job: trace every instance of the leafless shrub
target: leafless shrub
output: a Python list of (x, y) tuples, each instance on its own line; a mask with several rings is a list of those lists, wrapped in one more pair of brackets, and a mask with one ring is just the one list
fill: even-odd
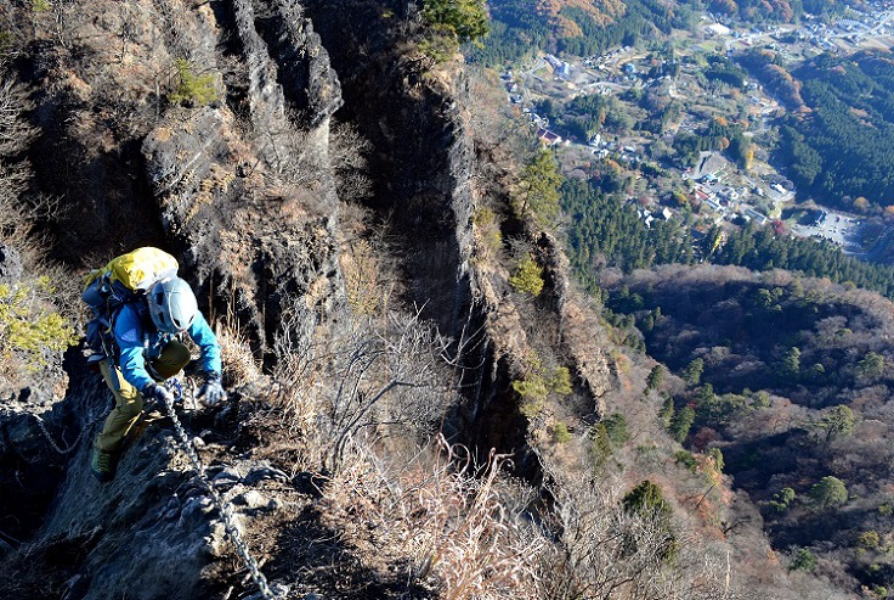
[(47, 278), (52, 282), (54, 290), (52, 301), (60, 313), (70, 322), (76, 324), (86, 322), (87, 306), (81, 299), (83, 289), (81, 277), (73, 276), (71, 269), (59, 263), (48, 260), (43, 257), (43, 253), (48, 244), (43, 240), (35, 242), (32, 237), (30, 245), (26, 244), (23, 253), (27, 264), (30, 260), (30, 265), (33, 271)]
[(334, 176), (338, 196), (344, 201), (360, 202), (372, 195), (372, 181), (368, 174), (365, 154), (370, 151), (371, 145), (352, 125), (345, 123), (337, 124), (329, 129), (322, 127), (310, 130), (302, 130), (297, 124), (304, 120), (300, 114), (292, 114), (287, 118), (267, 124), (256, 124), (254, 138), (268, 175), (278, 184), (297, 186), (310, 189), (321, 185), (321, 176), (328, 171)]
[(477, 147), (488, 153), (490, 160), (479, 166), (485, 170), (498, 170), (515, 162), (518, 157), (525, 157), (531, 154), (530, 133), (530, 124), (513, 112), (503, 100), (504, 93), (503, 84), (498, 78), (496, 73), (481, 69), (470, 72), (465, 93), (475, 101), (467, 102), (471, 120), (470, 132)]
[(390, 313), (379, 319), (354, 319), (345, 325), (346, 329), (328, 336), (325, 342), (297, 351), (281, 338), (277, 355), (284, 357), (273, 379), (279, 383), (270, 396), (283, 410), (290, 427), (308, 437), (308, 468), (312, 470), (322, 467), (332, 472), (337, 470), (345, 455), (357, 439), (388, 435), (389, 430), (420, 433), (430, 427), (456, 399), (455, 377), (451, 372), (450, 341), (442, 336), (430, 325), (421, 321), (418, 313), (410, 316)]
[(0, 6), (0, 72), (19, 55), (21, 48), (24, 44), (25, 36), (14, 17), (14, 13), (15, 9), (11, 3), (2, 3)]
[(273, 173), (293, 183), (303, 183), (305, 179), (300, 176), (303, 171), (299, 167), (304, 156), (301, 146), (303, 145), (303, 136), (287, 128), (275, 129), (267, 128), (256, 132), (255, 142), (260, 149), (259, 156), (271, 169)]
[(330, 163), (336, 179), (338, 193), (340, 200), (352, 202), (361, 202), (372, 195), (373, 183), (369, 175), (366, 155), (372, 151), (372, 144), (368, 139), (362, 136), (356, 127), (350, 123), (336, 123), (332, 128), (330, 134)]
[[(49, 243), (34, 232), (35, 223), (58, 220), (63, 213), (64, 207), (61, 198), (42, 194), (27, 193), (32, 175), (30, 164), (22, 155), (37, 134), (37, 129), (26, 120), (25, 114), (34, 108), (26, 88), (10, 79), (1, 79), (0, 84), (0, 241), (16, 247), (29, 264), (41, 263)], [(47, 271), (51, 265), (39, 265)]]
[(411, 460), (386, 459), (360, 443), (324, 489), (324, 517), (369, 567), (384, 571), (393, 564), (405, 564), (407, 582), (439, 590), (440, 597), (458, 600), (496, 598), (565, 600), (588, 598), (619, 600), (743, 600), (761, 597), (736, 590), (731, 561), (727, 546), (710, 547), (677, 531), (678, 547), (672, 558), (665, 555), (667, 528), (658, 516), (624, 510), (621, 479), (552, 489), (557, 502), (551, 515), (535, 520), (527, 509), (532, 497), (523, 498), (500, 474), (504, 458), (492, 455), (486, 467), (475, 470), (462, 448), (448, 444), (441, 438), (431, 451), (420, 451)]
[(677, 550), (670, 558), (666, 553), (667, 527), (659, 515), (624, 510), (622, 502), (625, 487), (619, 478), (607, 477), (597, 482), (583, 481), (555, 486), (554, 528), (562, 534), (554, 553), (547, 556), (544, 571), (551, 575), (543, 584), (543, 597), (556, 600), (570, 600), (574, 598), (615, 598), (629, 600), (679, 599), (684, 600), (735, 600), (747, 598), (732, 587), (728, 554), (702, 545), (696, 536), (688, 536), (681, 525), (676, 532)]
[(409, 461), (388, 463), (366, 448), (359, 449), (326, 488), (327, 517), (351, 546), (360, 548), (364, 557), (375, 566), (398, 563), (406, 564), (406, 577), (409, 584), (420, 584), (440, 591), (439, 597), (449, 600), (485, 600), (503, 598), (540, 600), (541, 560), (552, 543), (530, 521), (523, 512), (505, 499), (509, 489), (500, 474), (506, 457), (492, 455), (487, 465), (476, 470), (464, 449), (450, 444), (440, 437), (433, 453), (421, 452)]
[(0, 82), (0, 157), (8, 158), (22, 151), (35, 134), (35, 129), (26, 122), (22, 116), (24, 112), (32, 108), (32, 104), (24, 87), (9, 79), (5, 79)]
[(36, 130), (24, 119), (24, 114), (33, 108), (26, 89), (10, 79), (1, 79), (0, 84), (0, 235), (5, 243), (23, 246), (31, 232), (31, 227), (35, 217), (40, 216), (46, 206), (43, 201), (39, 200), (31, 205), (26, 203), (23, 196), (32, 175), (30, 165), (20, 157), (36, 134)]

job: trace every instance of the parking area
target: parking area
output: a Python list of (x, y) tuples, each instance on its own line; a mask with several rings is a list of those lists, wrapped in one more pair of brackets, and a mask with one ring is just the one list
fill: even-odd
[(860, 230), (863, 222), (854, 217), (831, 211), (822, 211), (812, 224), (797, 224), (792, 227), (792, 232), (801, 237), (816, 237), (829, 240), (842, 247), (843, 251), (850, 254), (861, 253), (865, 251), (861, 244)]

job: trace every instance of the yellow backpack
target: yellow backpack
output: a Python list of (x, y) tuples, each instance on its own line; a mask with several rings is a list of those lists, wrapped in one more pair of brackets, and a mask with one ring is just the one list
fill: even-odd
[(143, 247), (113, 259), (101, 269), (92, 270), (85, 278), (86, 286), (82, 294), (82, 300), (93, 309), (93, 318), (86, 325), (86, 343), (95, 353), (94, 357), (114, 356), (114, 337), (111, 333), (115, 318), (123, 304), (132, 303), (139, 309), (145, 309), (145, 303), (136, 301), (142, 298), (153, 284), (176, 276), (179, 266), (175, 258), (162, 250), (152, 247)]
[(125, 289), (136, 294), (145, 293), (151, 285), (161, 280), (176, 276), (179, 266), (177, 260), (165, 251), (152, 247), (143, 247), (113, 259), (102, 269), (92, 270), (84, 280), (88, 288), (96, 279), (104, 280), (111, 286)]

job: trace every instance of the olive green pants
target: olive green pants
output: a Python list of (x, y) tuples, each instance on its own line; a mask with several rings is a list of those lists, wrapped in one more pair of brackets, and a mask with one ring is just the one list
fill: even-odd
[[(105, 360), (100, 363), (100, 369), (106, 383), (115, 396), (115, 405), (105, 420), (103, 429), (95, 440), (95, 447), (107, 452), (115, 452), (119, 450), (123, 441), (139, 418), (143, 408), (143, 400), (139, 391), (124, 378), (119, 368), (109, 360)], [(185, 367), (190, 359), (190, 353), (187, 347), (177, 341), (171, 341), (164, 348), (159, 357), (152, 361), (152, 367), (163, 380), (172, 377)]]

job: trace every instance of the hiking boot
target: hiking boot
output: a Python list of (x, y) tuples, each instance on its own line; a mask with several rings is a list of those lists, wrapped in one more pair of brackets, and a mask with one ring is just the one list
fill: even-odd
[(104, 483), (111, 481), (114, 477), (117, 464), (117, 453), (105, 451), (94, 447), (91, 462), (91, 471), (94, 476), (99, 482)]

